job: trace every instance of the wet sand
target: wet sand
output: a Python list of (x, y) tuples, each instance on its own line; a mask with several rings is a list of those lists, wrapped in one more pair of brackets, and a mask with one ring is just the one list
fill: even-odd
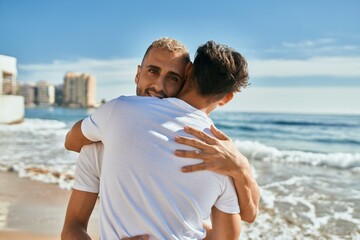
[[(67, 203), (72, 191), (60, 189), (57, 185), (49, 184), (37, 181), (33, 181), (25, 178), (20, 178), (14, 173), (4, 172), (0, 172), (0, 239), (6, 240), (19, 239), (39, 240), (48, 239), (60, 239), (61, 232), (65, 215)], [(90, 220), (88, 229), (90, 234), (93, 239), (98, 239), (97, 217), (98, 207), (98, 203)]]

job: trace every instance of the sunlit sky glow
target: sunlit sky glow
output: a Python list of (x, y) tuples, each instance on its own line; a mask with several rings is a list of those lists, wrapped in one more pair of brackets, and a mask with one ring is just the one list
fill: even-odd
[(122, 94), (131, 94), (135, 93), (134, 78), (136, 69), (148, 45), (159, 37), (168, 36), (178, 39), (188, 46), (192, 56), (199, 45), (211, 39), (230, 46), (239, 51), (248, 59), (251, 79), (251, 86), (236, 96), (235, 101), (223, 109), (250, 111), (267, 111), (329, 113), (360, 113), (360, 1), (352, 0), (343, 2), (330, 0), (309, 1), (218, 1), (210, 0), (189, 1), (107, 1), (48, 1), (42, 0), (28, 1), (24, 0), (12, 1), (0, 0), (0, 54), (16, 57), (18, 65), (18, 80), (25, 82), (33, 82), (44, 80), (57, 84), (62, 82), (66, 71), (85, 72), (95, 75), (97, 79), (97, 96), (99, 100), (103, 98), (108, 100)]

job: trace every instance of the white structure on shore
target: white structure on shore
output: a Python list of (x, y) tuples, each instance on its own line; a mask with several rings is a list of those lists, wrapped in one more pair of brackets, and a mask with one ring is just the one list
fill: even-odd
[(16, 79), (17, 75), (16, 58), (3, 55), (0, 55), (0, 96), (3, 95), (15, 95), (16, 93)]
[(24, 98), (21, 96), (15, 96), (17, 89), (17, 75), (16, 58), (3, 55), (0, 55), (0, 124), (10, 124), (22, 122), (24, 118)]

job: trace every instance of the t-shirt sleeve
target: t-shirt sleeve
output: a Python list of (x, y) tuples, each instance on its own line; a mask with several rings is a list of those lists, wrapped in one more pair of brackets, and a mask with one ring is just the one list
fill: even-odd
[(117, 99), (114, 99), (104, 104), (83, 120), (81, 126), (81, 130), (84, 136), (88, 139), (95, 142), (100, 141), (102, 141), (104, 135), (104, 131), (106, 131), (109, 118), (109, 117), (112, 113), (114, 106), (116, 103)]
[(219, 209), (220, 211), (231, 214), (239, 213), (240, 211), (236, 191), (234, 186), (233, 181), (230, 177), (226, 177), (224, 185), (224, 190), (215, 203), (215, 207)]
[(73, 188), (77, 190), (96, 193), (99, 193), (100, 178), (103, 153), (103, 145), (101, 142), (89, 145), (85, 145), (81, 150), (76, 164), (74, 184), (73, 183)]

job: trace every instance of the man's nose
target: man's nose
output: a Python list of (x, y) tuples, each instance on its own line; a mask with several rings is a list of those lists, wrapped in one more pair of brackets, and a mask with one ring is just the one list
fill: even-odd
[(156, 80), (154, 83), (154, 87), (156, 90), (157, 91), (164, 91), (165, 87), (165, 76), (160, 75)]

